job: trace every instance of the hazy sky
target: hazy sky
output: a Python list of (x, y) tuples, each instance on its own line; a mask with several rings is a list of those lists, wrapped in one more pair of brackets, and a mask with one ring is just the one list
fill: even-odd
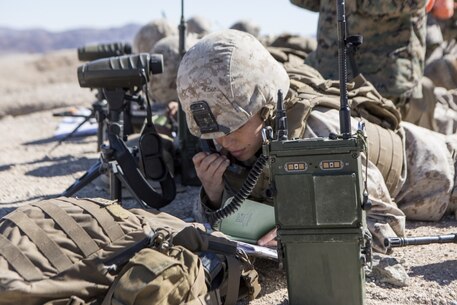
[[(154, 19), (165, 17), (172, 23), (179, 24), (181, 0), (136, 0), (124, 1), (88, 0), (0, 0), (0, 25), (17, 29), (24, 29), (36, 27), (52, 31), (61, 31), (81, 27), (101, 28), (121, 26), (127, 23), (135, 23), (144, 24)], [(229, 27), (237, 20), (250, 20), (261, 27), (261, 34), (278, 34), (286, 32), (308, 35), (315, 35), (317, 24), (317, 14), (313, 13), (290, 4), (289, 0), (185, 0), (185, 18), (197, 15), (207, 18), (212, 23), (213, 31)]]

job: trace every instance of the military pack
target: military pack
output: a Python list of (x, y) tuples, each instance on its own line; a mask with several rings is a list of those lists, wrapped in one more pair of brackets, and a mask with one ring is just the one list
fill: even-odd
[[(243, 295), (253, 298), (259, 293), (257, 274), (246, 257), (239, 253), (233, 243), (221, 236), (207, 234), (203, 225), (185, 222), (168, 214), (153, 210), (134, 209), (126, 210), (115, 202), (101, 199), (78, 199), (61, 197), (20, 207), (0, 219), (0, 304), (102, 304), (117, 304), (121, 300), (127, 304), (144, 304), (141, 298), (132, 301), (131, 296), (147, 293), (149, 299), (157, 300), (152, 304), (171, 304), (184, 303), (201, 298), (198, 304), (234, 304), (240, 296), (238, 288), (244, 286)], [(110, 292), (103, 301), (114, 281), (116, 293)], [(215, 268), (219, 271), (214, 273), (214, 282), (209, 271)], [(141, 280), (134, 277), (143, 273)], [(174, 291), (167, 288), (177, 287)], [(131, 301), (125, 301), (124, 295)]]

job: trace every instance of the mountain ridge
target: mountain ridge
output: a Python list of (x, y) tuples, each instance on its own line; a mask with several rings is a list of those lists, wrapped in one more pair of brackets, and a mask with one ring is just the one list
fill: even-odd
[(79, 28), (56, 32), (51, 31), (39, 28), (21, 29), (16, 29), (3, 26), (0, 26), (0, 55), (15, 53), (42, 53), (64, 49), (71, 49), (81, 47), (88, 44), (92, 44), (118, 42), (125, 42), (132, 43), (134, 36), (142, 25), (131, 23), (123, 26), (100, 29), (90, 28)]

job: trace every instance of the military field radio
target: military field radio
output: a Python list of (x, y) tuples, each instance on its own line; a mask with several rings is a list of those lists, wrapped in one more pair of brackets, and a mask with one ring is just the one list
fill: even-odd
[(365, 292), (365, 266), (371, 258), (371, 240), (366, 226), (365, 209), (369, 205), (368, 196), (362, 182), (361, 157), (365, 141), (362, 131), (351, 135), (351, 120), (347, 94), (346, 37), (344, 0), (337, 0), (340, 84), (341, 95), (340, 118), (340, 135), (333, 134), (326, 138), (300, 139), (288, 139), (287, 120), (283, 107), (282, 92), (278, 93), (276, 133), (264, 129), (264, 154), (269, 157), (269, 169), (271, 173), (271, 194), (274, 200), (275, 216), (278, 232), (280, 258), (285, 268), (288, 286), (289, 304), (296, 305), (312, 304), (353, 305), (364, 304)]

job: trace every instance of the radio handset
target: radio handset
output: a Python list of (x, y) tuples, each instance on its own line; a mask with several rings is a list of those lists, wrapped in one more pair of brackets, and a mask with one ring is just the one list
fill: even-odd
[(201, 139), (200, 140), (200, 146), (202, 151), (205, 152), (212, 154), (213, 153), (219, 153), (216, 148), (214, 143), (213, 140)]
[[(220, 127), (217, 122), (209, 106), (206, 101), (199, 101), (190, 105), (190, 109), (192, 113), (193, 117), (199, 128), (202, 134), (220, 131)], [(214, 153), (219, 153), (215, 146), (213, 140), (200, 139), (200, 147), (203, 152)], [(235, 174), (241, 174), (245, 169), (244, 167), (233, 163), (231, 163), (227, 169), (229, 171)]]
[[(205, 152), (212, 153), (210, 154), (215, 153), (219, 154), (219, 153), (216, 148), (214, 143), (213, 140), (210, 140), (200, 139), (200, 146), (202, 151)], [(227, 171), (239, 175), (243, 173), (246, 169), (244, 166), (236, 164), (232, 162), (231, 162), (227, 169)]]

